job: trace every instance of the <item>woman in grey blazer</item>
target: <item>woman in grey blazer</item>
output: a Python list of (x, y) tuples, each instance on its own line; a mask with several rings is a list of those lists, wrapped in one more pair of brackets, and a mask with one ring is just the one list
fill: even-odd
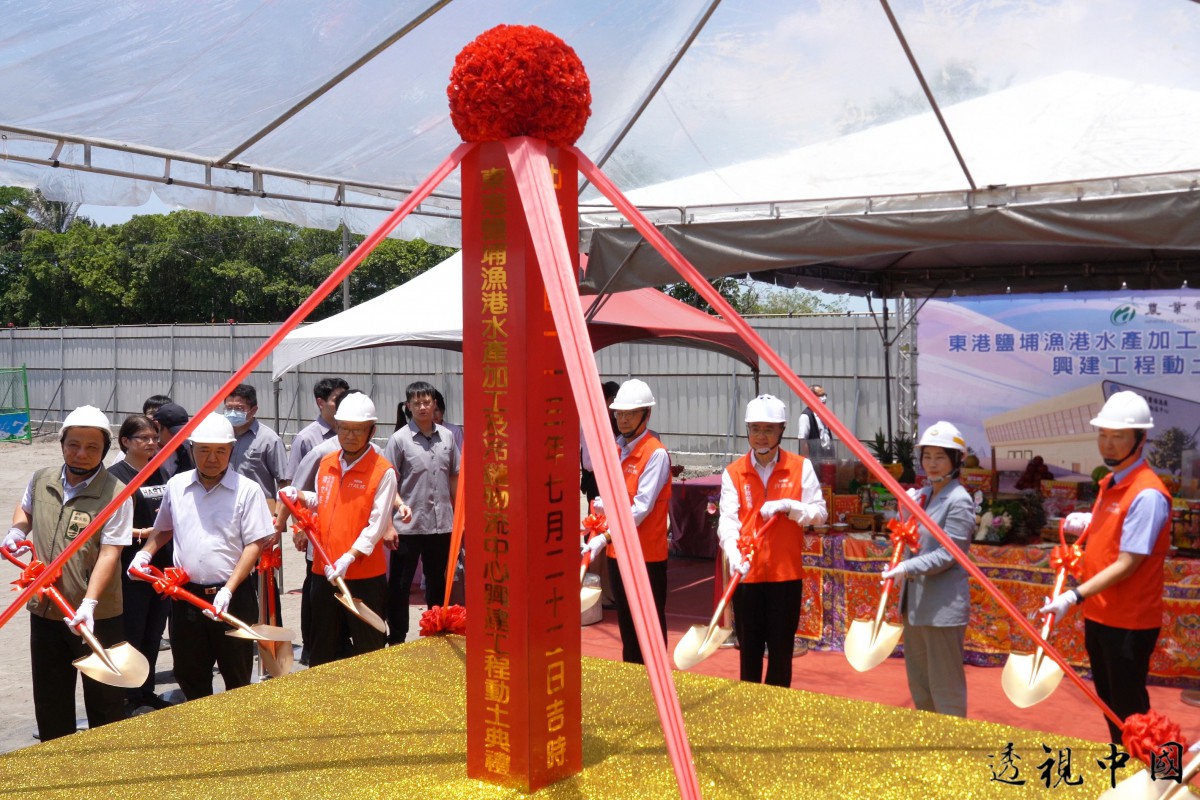
[[(882, 578), (902, 578), (901, 615), (904, 622), (904, 654), (910, 693), (917, 709), (966, 717), (966, 683), (963, 661), (965, 633), (970, 611), (969, 576), (944, 546), (922, 525), (918, 550), (891, 570), (884, 570)], [(957, 427), (941, 420), (927, 429), (918, 443), (919, 457), (928, 482), (924, 488), (909, 493), (964, 553), (976, 528), (974, 501), (956, 478), (967, 448)]]

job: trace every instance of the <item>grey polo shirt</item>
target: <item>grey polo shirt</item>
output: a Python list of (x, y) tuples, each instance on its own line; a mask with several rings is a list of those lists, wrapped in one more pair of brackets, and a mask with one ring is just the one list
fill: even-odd
[(384, 456), (397, 470), (399, 496), (412, 510), (412, 520), (404, 524), (397, 513), (393, 518), (393, 526), (402, 535), (445, 533), (451, 531), (453, 524), (453, 508), (450, 490), (450, 476), (459, 474), (459, 451), (451, 432), (441, 425), (435, 425), (431, 436), (425, 436), (411, 420), (389, 439), (384, 450)]
[(279, 481), (290, 481), (290, 473), (287, 468), (287, 452), (280, 437), (269, 427), (255, 419), (246, 431), (236, 438), (230, 464), (230, 468), (253, 481), (261, 487), (266, 497), (272, 500), (276, 499)]
[(293, 438), (288, 459), (287, 474), (294, 482), (298, 467), (306, 455), (315, 447), (323, 442), (336, 436), (336, 431), (326, 423), (322, 417), (318, 417), (315, 421), (304, 428)]

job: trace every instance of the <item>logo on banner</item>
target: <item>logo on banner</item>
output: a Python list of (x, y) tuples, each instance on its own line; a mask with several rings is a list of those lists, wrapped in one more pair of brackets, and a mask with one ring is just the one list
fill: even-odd
[(1137, 313), (1136, 309), (1132, 305), (1124, 304), (1114, 309), (1110, 316), (1110, 321), (1115, 325), (1124, 325), (1133, 321)]

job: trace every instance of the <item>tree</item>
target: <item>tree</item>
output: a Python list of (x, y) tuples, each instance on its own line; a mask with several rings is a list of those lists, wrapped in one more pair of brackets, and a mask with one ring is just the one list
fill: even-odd
[[(739, 314), (751, 313), (757, 301), (757, 294), (744, 279), (724, 277), (709, 282)], [(668, 296), (711, 314), (716, 313), (691, 285), (685, 282), (681, 282), (667, 286), (663, 290)]]
[(1182, 455), (1184, 451), (1196, 448), (1195, 437), (1178, 427), (1173, 427), (1167, 429), (1151, 441), (1152, 448), (1147, 456), (1147, 461), (1157, 469), (1164, 470), (1173, 474), (1178, 474), (1182, 467)]
[(850, 307), (845, 296), (831, 296), (796, 288), (787, 289), (772, 287), (759, 292), (757, 302), (752, 313), (789, 315), (800, 314), (846, 313)]

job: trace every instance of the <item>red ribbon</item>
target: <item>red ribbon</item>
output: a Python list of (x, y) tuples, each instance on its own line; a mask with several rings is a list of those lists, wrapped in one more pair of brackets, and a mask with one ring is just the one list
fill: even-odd
[(895, 518), (888, 521), (887, 526), (890, 532), (890, 537), (893, 547), (905, 546), (915, 553), (919, 547), (919, 533), (916, 519), (909, 519), (902, 522)]
[(189, 581), (189, 577), (184, 569), (171, 567), (156, 574), (150, 573), (153, 577), (151, 584), (155, 591), (166, 596), (174, 598), (186, 591), (182, 588)]
[(466, 635), (466, 609), (460, 605), (453, 605), (448, 607), (436, 606), (432, 607), (422, 614), (419, 624), (421, 637), (432, 636), (443, 632), (461, 635)]
[(262, 551), (256, 568), (259, 573), (265, 573), (282, 567), (282, 552), (281, 548), (277, 546), (273, 546)]
[[(31, 585), (45, 570), (45, 564), (37, 560), (32, 560), (28, 565), (23, 567), (20, 576), (11, 583), (23, 589)], [(19, 563), (14, 560), (14, 563)]]
[(1072, 545), (1057, 545), (1052, 548), (1049, 559), (1051, 567), (1056, 571), (1065, 570), (1078, 580), (1082, 575), (1082, 564), (1083, 552), (1077, 543)]
[(589, 513), (582, 521), (581, 525), (585, 534), (585, 540), (589, 541), (594, 537), (598, 535), (605, 535), (608, 531), (608, 523), (605, 515), (601, 514)]

